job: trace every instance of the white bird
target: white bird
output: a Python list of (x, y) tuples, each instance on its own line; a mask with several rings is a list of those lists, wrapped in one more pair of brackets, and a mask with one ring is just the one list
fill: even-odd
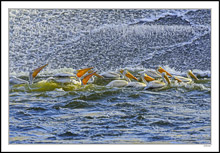
[(73, 82), (73, 78), (77, 78), (76, 77), (74, 74), (68, 73), (58, 73), (56, 74), (52, 77), (50, 77), (46, 80), (47, 82), (52, 81), (58, 83), (63, 83), (61, 84), (68, 83), (72, 83)]
[(89, 80), (93, 75), (97, 75), (97, 73), (95, 72), (94, 72), (87, 74), (82, 80), (81, 85), (86, 85)]
[(49, 64), (46, 64), (36, 69), (30, 71), (29, 74), (29, 81), (24, 80), (16, 77), (14, 76), (10, 77), (10, 81), (9, 79), (10, 84), (33, 84), (33, 81), (34, 79), (41, 70)]
[(125, 79), (127, 80), (114, 80), (112, 81), (108, 84), (105, 86), (112, 87), (123, 87), (127, 86), (129, 82), (131, 82), (130, 78), (131, 79), (139, 80), (130, 73), (128, 71), (120, 70), (119, 72), (123, 75), (121, 76), (126, 76)]
[[(127, 71), (124, 71), (123, 74), (124, 78), (128, 81), (128, 85), (127, 83), (126, 87), (138, 88), (142, 88), (146, 87), (146, 83), (136, 82), (131, 82), (130, 78), (129, 80), (129, 75), (130, 75), (132, 74)], [(137, 78), (133, 78), (133, 79), (138, 80)], [(133, 74), (131, 77), (132, 79)]]
[(173, 79), (177, 79), (182, 81), (180, 82), (185, 82), (189, 83), (193, 81), (193, 79), (197, 81), (199, 80), (192, 72), (191, 70), (188, 70), (186, 76), (187, 74), (187, 78), (182, 76), (175, 76), (171, 78)]
[[(87, 82), (90, 83), (90, 84), (94, 82), (95, 81), (94, 76), (95, 76), (99, 78), (105, 78), (101, 75), (99, 75), (96, 71), (93, 76), (92, 74), (92, 76), (91, 79)], [(89, 74), (94, 72), (93, 70), (89, 70), (88, 73)]]
[(143, 81), (148, 85), (143, 89), (147, 90), (148, 89), (161, 88), (166, 86), (170, 84), (170, 82), (169, 78), (168, 78), (166, 73), (164, 71), (162, 74), (162, 78), (163, 82), (162, 82), (158, 80), (156, 80), (148, 82), (144, 79), (144, 76), (141, 76)]
[(147, 69), (147, 70), (139, 72), (140, 76), (143, 72), (144, 73), (151, 77), (156, 78), (161, 78), (162, 77), (161, 74), (156, 71), (152, 69)]
[(155, 79), (161, 79), (162, 78), (161, 73), (165, 72), (168, 76), (172, 77), (172, 75), (161, 67), (158, 67), (156, 70), (150, 69), (145, 70), (138, 73), (141, 75), (144, 73), (149, 77), (151, 77)]
[(120, 79), (120, 74), (116, 73), (117, 72), (107, 71), (109, 72), (104, 72), (100, 74), (102, 76), (106, 79)]
[(172, 77), (172, 75), (164, 69), (161, 67), (159, 67), (155, 70), (159, 73), (161, 73), (165, 72), (168, 76)]
[(92, 67), (88, 68), (86, 68), (78, 70), (77, 69), (77, 73), (75, 74), (71, 73), (73, 74), (69, 73), (60, 73), (56, 74), (52, 77), (51, 77), (46, 80), (47, 82), (52, 81), (56, 82), (57, 83), (62, 83), (60, 84), (64, 85), (64, 83), (71, 83), (76, 85), (80, 85), (82, 84), (81, 79), (82, 76), (90, 70), (94, 68)]

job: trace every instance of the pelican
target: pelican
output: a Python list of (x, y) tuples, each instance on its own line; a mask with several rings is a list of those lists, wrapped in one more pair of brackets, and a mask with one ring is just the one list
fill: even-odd
[(145, 79), (145, 77), (143, 73), (141, 77), (142, 79), (145, 83), (146, 84), (147, 84), (145, 88), (144, 87), (145, 90), (150, 89), (152, 89), (164, 87), (168, 85), (170, 85), (171, 82), (170, 82), (169, 78), (168, 78), (166, 73), (164, 72), (163, 71), (162, 76), (163, 82), (162, 82), (158, 80), (153, 80), (149, 82), (148, 83)]
[(77, 69), (77, 73), (76, 74), (66, 73), (60, 73), (56, 74), (52, 77), (49, 78), (45, 81), (51, 81), (51, 80), (57, 83), (61, 83), (63, 85), (65, 83), (71, 83), (77, 85), (81, 85), (82, 83), (81, 84), (81, 80), (80, 78), (86, 73), (90, 70), (94, 68), (92, 67), (88, 68), (86, 68), (78, 70)]
[(155, 79), (159, 78), (162, 78), (161, 74), (156, 71), (152, 69), (147, 69), (147, 70), (139, 72), (139, 74), (145, 73), (146, 74), (150, 77), (157, 78)]
[(10, 84), (31, 84), (29, 85), (33, 84), (33, 81), (34, 79), (41, 70), (49, 64), (46, 64), (36, 69), (29, 71), (29, 81), (24, 80), (16, 77), (14, 76), (10, 77)]
[(53, 81), (57, 83), (63, 83), (61, 84), (66, 83), (70, 83), (74, 80), (72, 79), (75, 78), (75, 75), (70, 73), (59, 73), (55, 74), (53, 77), (49, 77), (46, 81), (48, 82), (49, 81)]
[(89, 79), (88, 83), (93, 83), (95, 79), (94, 80), (94, 76), (98, 77), (99, 78), (105, 78), (101, 75), (97, 74), (97, 72), (92, 71), (94, 70), (89, 70), (88, 73), (89, 74), (94, 72), (94, 75), (93, 74), (90, 80)]
[(127, 87), (138, 88), (142, 88), (146, 87), (146, 84), (145, 83), (137, 82), (130, 82), (132, 81), (128, 78), (132, 78), (138, 81), (139, 80), (130, 73), (131, 72), (125, 71), (124, 70), (123, 75), (128, 82), (129, 83), (125, 86)]
[(108, 72), (101, 73), (100, 75), (104, 77), (106, 79), (120, 79), (120, 74), (119, 74), (115, 72), (108, 71)]
[[(147, 74), (146, 75), (146, 71), (141, 71), (143, 72), (139, 72), (139, 73), (141, 77), (142, 81), (144, 80), (148, 82), (152, 81), (156, 80), (155, 79)], [(160, 76), (162, 77), (161, 74)], [(144, 78), (144, 79), (143, 80), (143, 78)]]
[(82, 80), (81, 85), (86, 85), (89, 80), (93, 75), (97, 75), (96, 72), (94, 72), (87, 74)]
[(155, 79), (161, 79), (162, 78), (161, 73), (165, 72), (168, 76), (172, 77), (172, 75), (161, 67), (159, 67), (155, 70), (151, 69), (148, 69), (144, 71), (139, 72), (139, 74), (143, 75), (142, 74), (142, 73), (146, 73), (144, 74), (148, 77), (151, 77)]
[(172, 75), (164, 69), (162, 67), (158, 67), (156, 71), (159, 73), (161, 73), (165, 72), (168, 76), (172, 77)]
[(123, 87), (127, 86), (129, 82), (131, 82), (130, 78), (131, 79), (139, 80), (130, 73), (128, 71), (120, 70), (119, 72), (123, 75), (121, 76), (126, 76), (125, 79), (127, 80), (114, 80), (112, 81), (108, 84), (105, 86), (112, 87)]
[(188, 70), (186, 76), (187, 74), (187, 78), (182, 76), (174, 76), (173, 79), (177, 79), (182, 81), (180, 82), (185, 82), (189, 83), (193, 81), (193, 79), (197, 81), (199, 80), (192, 72), (191, 70)]

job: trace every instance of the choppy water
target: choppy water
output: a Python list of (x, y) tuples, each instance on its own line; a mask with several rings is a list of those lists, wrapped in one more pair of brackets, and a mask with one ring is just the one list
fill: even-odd
[[(211, 98), (211, 51), (210, 34), (211, 10), (152, 10), (148, 9), (138, 10), (77, 10), (71, 9), (63, 10), (55, 9), (51, 10), (11, 9), (9, 13), (9, 34), (10, 38), (9, 51), (10, 76), (14, 75), (27, 80), (28, 71), (49, 62), (48, 66), (40, 72), (31, 88), (26, 85), (10, 85), (9, 98), (10, 109), (9, 116), (9, 143), (99, 143), (118, 144), (131, 143), (200, 144), (211, 143), (211, 120), (210, 116)], [(170, 87), (160, 90), (151, 90), (147, 91), (128, 88), (108, 88), (104, 86), (110, 81), (98, 80), (94, 83), (82, 87), (69, 84), (62, 86), (61, 84), (44, 82), (45, 77), (61, 72), (72, 72), (76, 69), (93, 66), (100, 73), (109, 70), (115, 71), (119, 68), (128, 68), (135, 76), (140, 69), (155, 68), (160, 65), (172, 74), (185, 75), (186, 70), (191, 69), (201, 80), (190, 85), (184, 84)]]

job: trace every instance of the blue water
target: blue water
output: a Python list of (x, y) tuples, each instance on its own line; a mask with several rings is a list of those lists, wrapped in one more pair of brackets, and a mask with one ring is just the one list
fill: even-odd
[[(89, 144), (99, 143), (112, 144), (190, 144), (211, 144), (211, 138), (211, 57), (211, 10), (173, 10), (133, 9), (107, 10), (51, 9), (9, 9), (9, 64), (10, 76), (15, 76), (27, 80), (29, 71), (45, 64), (50, 64), (40, 72), (30, 89), (27, 85), (10, 85), (9, 98), (9, 144), (55, 143), (76, 144), (82, 143)], [(72, 72), (77, 69), (92, 66), (100, 73), (110, 70), (115, 71), (121, 68), (126, 68), (136, 76), (138, 71), (162, 66), (173, 75), (185, 75), (186, 70), (191, 69), (201, 80), (189, 85), (185, 84), (177, 86), (172, 86), (159, 90), (144, 90), (128, 88), (107, 88), (106, 84), (111, 80), (96, 79), (94, 83), (82, 87), (69, 84), (64, 85), (52, 82), (46, 83), (42, 81), (47, 77), (60, 72)]]

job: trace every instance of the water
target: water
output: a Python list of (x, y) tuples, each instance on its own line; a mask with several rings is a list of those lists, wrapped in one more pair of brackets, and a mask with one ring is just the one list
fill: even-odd
[[(67, 9), (63, 10), (53, 9), (55, 10), (9, 9), (9, 49), (10, 76), (16, 76), (27, 80), (28, 71), (48, 63), (50, 64), (38, 74), (33, 85), (10, 85), (9, 98), (9, 143), (16, 144), (44, 143), (87, 144), (101, 143), (110, 144), (190, 144), (211, 144), (211, 118), (210, 114), (211, 106), (211, 40), (210, 36), (211, 32), (210, 24), (211, 20), (211, 10), (152, 10), (148, 9), (132, 10), (81, 10)], [(160, 65), (172, 74), (185, 76), (186, 70), (191, 69), (201, 80), (191, 84), (173, 85), (160, 90), (148, 90), (125, 88), (108, 88), (104, 86), (111, 80), (96, 79), (94, 83), (82, 87), (69, 84), (47, 83), (43, 81), (47, 77), (60, 72), (72, 72), (78, 68), (94, 66), (99, 73), (110, 70), (115, 71), (120, 68), (126, 68), (137, 77), (139, 71), (146, 69), (153, 69)]]

